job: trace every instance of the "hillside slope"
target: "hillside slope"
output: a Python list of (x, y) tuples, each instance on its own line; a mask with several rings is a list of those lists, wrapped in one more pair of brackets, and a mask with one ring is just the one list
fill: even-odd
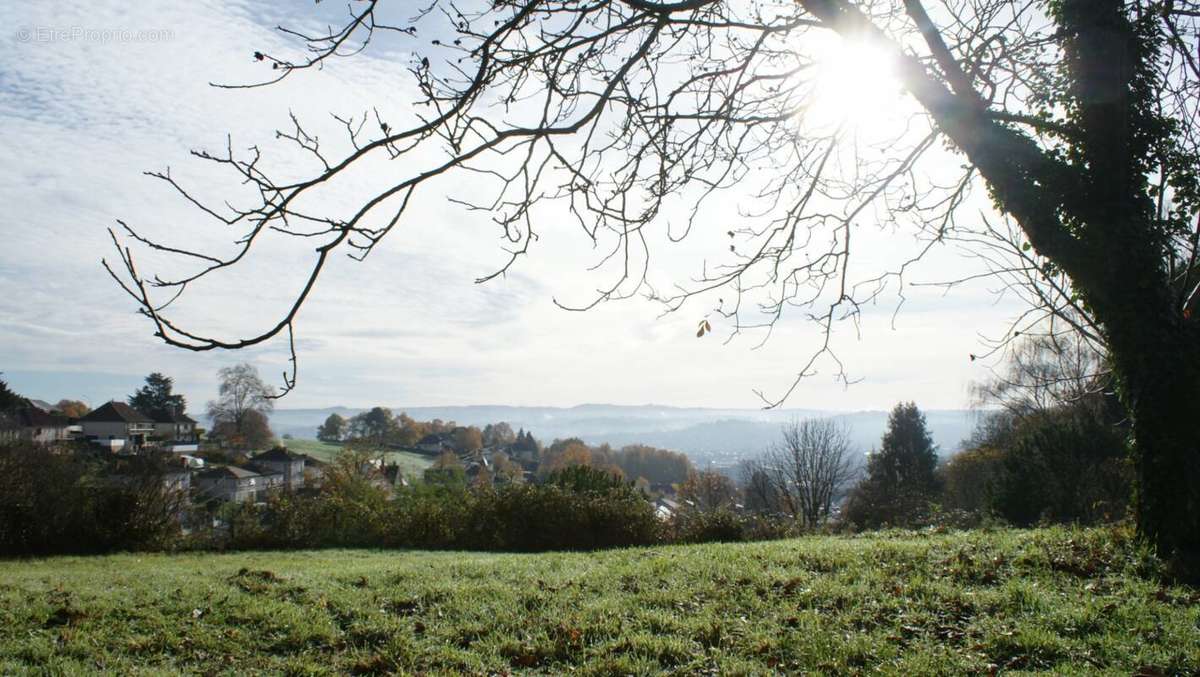
[[(331, 462), (344, 450), (340, 444), (331, 444), (311, 439), (304, 439), (294, 438), (285, 441), (285, 446), (291, 451), (308, 455), (325, 462)], [(399, 465), (406, 476), (420, 476), (422, 472), (432, 464), (433, 459), (427, 456), (406, 452), (389, 452), (382, 454), (385, 462)]]
[(264, 671), (294, 674), (360, 674), (412, 671), (483, 674), (527, 670), (556, 675), (573, 669), (584, 674), (735, 674), (780, 672), (928, 674), (986, 673), (995, 669), (1079, 674), (1191, 674), (1200, 668), (1200, 607), (1195, 589), (1165, 586), (1152, 578), (1153, 564), (1116, 532), (1053, 530), (940, 535), (910, 534), (809, 538), (771, 543), (690, 546), (544, 555), (355, 551), (116, 556), (0, 562), (0, 674), (159, 671), (213, 673)]

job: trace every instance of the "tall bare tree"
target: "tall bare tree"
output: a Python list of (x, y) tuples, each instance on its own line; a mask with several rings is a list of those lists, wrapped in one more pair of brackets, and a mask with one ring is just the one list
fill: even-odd
[(218, 373), (220, 381), (218, 398), (207, 403), (207, 413), (213, 424), (213, 432), (233, 440), (239, 445), (260, 446), (270, 439), (268, 416), (273, 409), (273, 389), (265, 384), (252, 364), (245, 363), (223, 368)]
[[(356, 0), (345, 21), (322, 33), (286, 32), (306, 48), (301, 58), (255, 52), (274, 82), (386, 43), (414, 54), (407, 65), (421, 100), (412, 110), (336, 114), (340, 144), (318, 123), (293, 119), (277, 135), (310, 161), (311, 173), (298, 177), (257, 150), (197, 151), (252, 191), (251, 200), (203, 200), (168, 171), (154, 174), (239, 238), (232, 252), (205, 252), (155, 240), (122, 222), (114, 275), (166, 343), (193, 350), (236, 349), (292, 334), (297, 314), (332, 256), (341, 251), (361, 260), (401, 222), (432, 180), (449, 172), (468, 173), (495, 190), (453, 194), (450, 199), (493, 215), (507, 256), (483, 281), (505, 272), (536, 245), (539, 224), (573, 219), (612, 277), (572, 309), (646, 292), (677, 310), (690, 300), (712, 305), (708, 317), (726, 320), (734, 333), (769, 327), (788, 309), (800, 305), (825, 334), (816, 351), (798, 361), (797, 381), (827, 363), (844, 376), (831, 330), (889, 289), (900, 291), (923, 253), (956, 240), (978, 252), (1035, 305), (1007, 333), (1010, 337), (1057, 315), (1106, 349), (1136, 433), (1139, 529), (1185, 570), (1200, 571), (1200, 350), (1198, 247), (1200, 64), (1197, 55), (1200, 3), (1189, 0), (939, 0), (805, 0), (780, 4), (710, 0), (528, 0), (435, 4), (410, 19), (411, 8), (390, 12), (381, 0)], [(241, 336), (223, 337), (180, 323), (169, 304), (194, 281), (241, 266), (252, 249), (271, 246), (268, 231), (314, 243), (313, 261), (294, 301), (279, 316)], [(815, 45), (830, 39), (885, 55), (914, 114), (892, 138), (869, 140), (854, 124), (819, 124), (808, 116), (817, 97)], [(651, 228), (683, 204), (692, 216), (665, 226), (670, 240), (710, 227), (704, 207), (734, 188), (743, 213), (730, 228), (726, 259), (707, 262), (694, 281), (666, 294), (646, 287)], [(920, 245), (908, 262), (873, 270), (855, 257), (863, 226), (877, 224), (890, 233), (906, 226)], [(134, 263), (133, 244), (179, 256), (188, 264), (174, 275), (143, 274)], [(985, 187), (1000, 219), (985, 219), (963, 207), (976, 187)], [(340, 189), (367, 195), (349, 210), (321, 197)]]
[(1049, 332), (1021, 338), (1008, 346), (1007, 360), (1000, 369), (994, 369), (990, 378), (973, 382), (969, 388), (976, 405), (1000, 406), (1009, 416), (1019, 418), (1038, 413), (1046, 413), (1061, 407), (1085, 408), (1114, 424), (1122, 418), (1115, 400), (1115, 384), (1106, 355), (1076, 332)]
[(818, 526), (830, 516), (833, 502), (837, 494), (853, 476), (856, 470), (853, 460), (848, 428), (834, 419), (793, 420), (782, 427), (782, 441), (767, 452), (762, 463), (762, 467), (781, 506), (808, 526)]

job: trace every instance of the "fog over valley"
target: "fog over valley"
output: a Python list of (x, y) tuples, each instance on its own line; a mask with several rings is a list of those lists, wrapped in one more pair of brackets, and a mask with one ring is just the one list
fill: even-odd
[[(626, 406), (599, 404), (586, 404), (569, 408), (496, 406), (392, 407), (394, 413), (404, 412), (418, 420), (440, 419), (466, 425), (482, 426), (501, 421), (508, 422), (514, 430), (523, 428), (547, 443), (557, 438), (578, 437), (590, 444), (607, 443), (616, 447), (638, 443), (685, 452), (697, 465), (707, 464), (726, 465), (738, 459), (756, 455), (779, 440), (781, 425), (793, 419), (833, 417), (848, 424), (853, 445), (865, 453), (878, 446), (887, 422), (887, 411), (834, 412), (811, 409), (744, 409), (682, 408), (656, 405)], [(974, 426), (978, 413), (970, 410), (931, 410), (925, 412), (928, 427), (941, 455), (947, 456), (957, 450)], [(313, 438), (318, 426), (333, 412), (348, 418), (366, 410), (358, 408), (331, 407), (319, 409), (276, 409), (271, 416), (271, 424), (279, 435), (287, 434), (297, 438)]]

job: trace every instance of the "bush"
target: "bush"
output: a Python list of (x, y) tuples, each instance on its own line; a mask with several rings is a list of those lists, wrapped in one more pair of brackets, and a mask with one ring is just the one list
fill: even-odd
[(1015, 425), (991, 499), (991, 506), (996, 513), (1015, 525), (1030, 526), (1040, 521), (1092, 524), (1124, 517), (1132, 490), (1132, 480), (1127, 461), (1128, 451), (1122, 431), (1085, 411), (1064, 408), (1024, 418)]
[(1006, 455), (1005, 450), (989, 446), (982, 446), (957, 453), (938, 470), (942, 481), (942, 507), (949, 511), (960, 511), (981, 516), (991, 513), (994, 497), (1003, 477)]
[[(424, 483), (396, 490), (384, 484), (359, 455), (347, 451), (326, 469), (320, 490), (272, 492), (263, 502), (214, 504), (187, 539), (179, 539), (182, 495), (165, 490), (161, 469), (135, 458), (121, 464), (138, 464), (138, 470), (81, 456), (55, 455), (36, 447), (0, 449), (0, 552), (7, 554), (44, 554), (74, 552), (103, 552), (119, 549), (291, 549), (337, 547), (388, 547), (532, 552), (558, 550), (589, 550), (680, 542), (739, 541), (792, 536), (799, 532), (794, 520), (740, 514), (727, 508), (706, 512), (687, 512), (664, 524), (656, 517), (654, 507), (636, 487), (605, 471), (587, 467), (570, 467), (551, 474), (544, 484), (514, 484), (468, 488), (460, 483)], [(210, 528), (214, 516), (225, 528)]]
[(681, 543), (726, 542), (733, 542), (745, 540), (744, 517), (726, 508), (712, 510), (689, 510), (681, 511), (673, 516), (669, 524), (671, 541)]
[(320, 491), (295, 493), (286, 491), (272, 492), (261, 506), (252, 503), (228, 504), (222, 507), (220, 516), (229, 527), (228, 546), (239, 549), (341, 547), (378, 547), (392, 544), (389, 538), (396, 510), (387, 490), (372, 481), (372, 477), (363, 472), (364, 456), (353, 453), (344, 453), (325, 469)]
[(162, 465), (151, 463), (107, 468), (79, 450), (70, 447), (52, 448), (24, 443), (0, 446), (0, 555), (41, 555), (75, 553), (99, 553), (120, 550), (154, 550), (173, 547), (179, 534), (183, 495), (164, 486)]
[(357, 470), (362, 466), (348, 454), (327, 472), (321, 491), (309, 494), (280, 492), (272, 495), (264, 505), (243, 504), (226, 507), (223, 517), (229, 527), (228, 544), (233, 548), (395, 547), (519, 551), (580, 550), (653, 544), (660, 539), (660, 525), (650, 504), (634, 488), (599, 471), (573, 468), (554, 476), (544, 485), (506, 485), (498, 489), (487, 487), (470, 490), (458, 483), (419, 484), (391, 495)]
[(472, 492), (467, 526), (462, 532), (460, 546), (475, 549), (515, 551), (583, 550), (653, 544), (659, 540), (659, 525), (653, 508), (633, 486), (607, 471), (586, 466), (571, 466), (551, 473), (544, 484), (520, 484), (481, 488)]
[(417, 484), (399, 494), (394, 501), (394, 520), (389, 529), (386, 541), (390, 546), (430, 549), (440, 549), (451, 548), (465, 540), (463, 534), (470, 522), (472, 496), (462, 484), (449, 486)]
[(573, 493), (600, 493), (619, 492), (626, 487), (626, 482), (618, 475), (602, 469), (584, 465), (574, 465), (553, 472), (546, 478), (546, 484), (554, 486)]
[(508, 485), (497, 490), (487, 489), (476, 492), (470, 517), (472, 528), (466, 531), (464, 546), (478, 549), (520, 551), (564, 550), (585, 550), (653, 544), (659, 540), (660, 525), (655, 516), (653, 507), (639, 492), (623, 484), (603, 490), (596, 489), (576, 491), (551, 482), (543, 485)]
[(840, 519), (841, 525), (854, 529), (861, 528), (871, 529), (895, 527), (917, 527), (929, 524), (933, 508), (931, 495), (924, 487), (896, 487), (872, 478), (866, 478), (851, 490)]

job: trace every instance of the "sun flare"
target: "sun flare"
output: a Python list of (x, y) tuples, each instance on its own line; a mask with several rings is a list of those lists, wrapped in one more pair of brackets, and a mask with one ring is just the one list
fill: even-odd
[(893, 58), (886, 50), (865, 41), (843, 39), (835, 36), (814, 44), (809, 49), (814, 64), (815, 75), (812, 81), (811, 101), (804, 117), (807, 124), (820, 128), (851, 126), (860, 130), (868, 128), (886, 127), (896, 120), (901, 109), (903, 100)]

